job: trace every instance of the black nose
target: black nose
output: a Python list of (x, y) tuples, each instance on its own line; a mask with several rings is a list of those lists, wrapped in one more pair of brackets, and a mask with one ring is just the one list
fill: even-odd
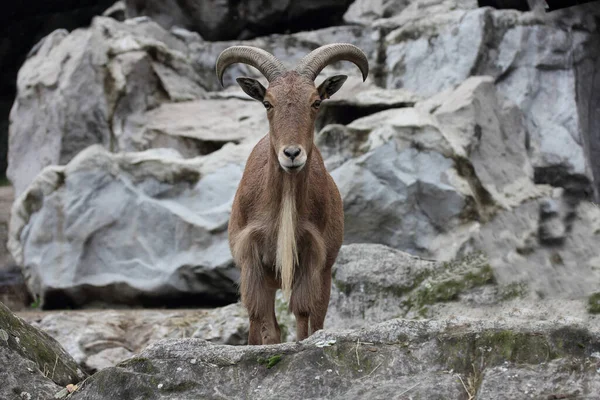
[(301, 149), (298, 147), (288, 147), (283, 150), (284, 154), (293, 161), (301, 152)]

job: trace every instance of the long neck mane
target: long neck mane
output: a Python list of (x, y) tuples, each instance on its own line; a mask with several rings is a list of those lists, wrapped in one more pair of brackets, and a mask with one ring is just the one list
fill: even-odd
[(310, 165), (310, 155), (302, 171), (295, 173), (287, 173), (280, 166), (275, 153), (270, 152), (267, 178), (273, 209), (278, 210), (277, 219), (277, 239), (276, 262), (276, 271), (281, 280), (281, 287), (285, 298), (289, 300), (292, 290), (295, 267), (298, 263), (297, 230), (299, 216), (305, 208), (304, 203), (307, 196), (308, 182), (308, 169)]

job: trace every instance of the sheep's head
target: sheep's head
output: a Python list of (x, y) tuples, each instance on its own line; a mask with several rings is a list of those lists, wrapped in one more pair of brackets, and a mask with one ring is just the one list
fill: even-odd
[(360, 68), (364, 81), (368, 74), (368, 61), (363, 52), (352, 44), (332, 44), (317, 48), (302, 59), (294, 70), (287, 70), (284, 65), (271, 54), (261, 49), (247, 46), (233, 46), (223, 51), (217, 60), (216, 72), (221, 84), (224, 71), (232, 63), (244, 63), (255, 67), (266, 77), (269, 84), (267, 89), (257, 80), (250, 78), (237, 78), (238, 83), (246, 94), (263, 103), (266, 109), (270, 130), (269, 134), (271, 146), (283, 170), (287, 172), (298, 172), (303, 168), (312, 150), (314, 127), (320, 104), (339, 90), (348, 76), (338, 75), (327, 78), (316, 88), (314, 80), (327, 65), (342, 60), (351, 61)]

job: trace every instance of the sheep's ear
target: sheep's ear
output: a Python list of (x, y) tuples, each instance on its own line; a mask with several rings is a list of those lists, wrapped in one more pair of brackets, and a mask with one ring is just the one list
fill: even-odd
[(345, 75), (337, 75), (328, 78), (321, 83), (318, 88), (318, 92), (322, 101), (329, 98), (340, 89), (348, 77)]
[(251, 97), (257, 100), (262, 102), (265, 96), (266, 89), (260, 82), (254, 79), (250, 78), (241, 77), (236, 79), (243, 91)]

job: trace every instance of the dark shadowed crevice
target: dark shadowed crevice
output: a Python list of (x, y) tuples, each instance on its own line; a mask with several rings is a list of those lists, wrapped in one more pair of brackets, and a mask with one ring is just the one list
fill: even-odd
[(399, 108), (412, 107), (414, 103), (380, 104), (375, 104), (366, 106), (339, 102), (340, 103), (328, 103), (324, 102), (321, 106), (321, 111), (315, 123), (315, 127), (317, 132), (327, 125), (332, 124), (337, 124), (346, 125), (360, 118), (386, 110), (394, 108)]
[(478, 7), (491, 7), (497, 9), (512, 9), (520, 11), (530, 11), (530, 7), (527, 0), (478, 0)]
[(534, 182), (537, 184), (546, 184), (555, 187), (559, 187), (565, 189), (565, 194), (579, 199), (580, 200), (588, 200), (592, 198), (593, 192), (592, 184), (587, 176), (581, 174), (571, 173), (569, 167), (562, 165), (552, 165), (554, 166), (542, 167), (536, 167), (534, 170)]
[[(49, 289), (45, 292), (41, 303), (44, 310), (78, 309), (91, 308), (166, 308), (170, 309), (185, 308), (213, 308), (223, 306), (237, 302), (239, 298), (236, 292), (237, 288), (233, 284), (219, 294), (189, 293), (161, 293), (160, 289), (146, 294), (141, 294), (137, 291), (133, 292), (128, 285), (123, 284), (100, 287), (88, 285), (84, 285), (62, 289)], [(110, 296), (107, 291), (111, 292)]]

